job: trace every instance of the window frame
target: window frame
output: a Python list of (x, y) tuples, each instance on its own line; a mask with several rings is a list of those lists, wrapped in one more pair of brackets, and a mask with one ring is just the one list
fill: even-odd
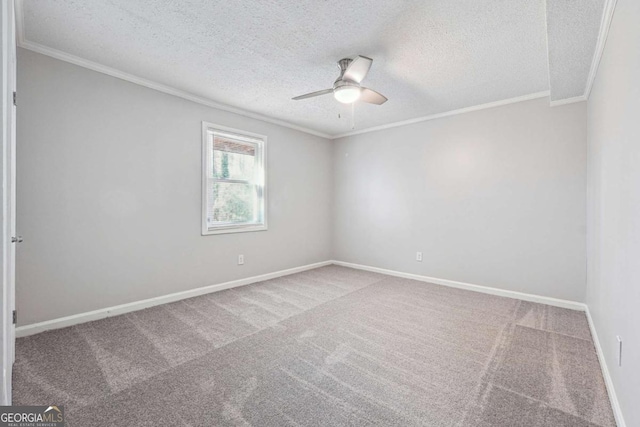
[[(202, 124), (202, 169), (201, 173), (202, 177), (202, 193), (201, 232), (203, 236), (210, 235), (247, 232), (262, 231), (268, 230), (267, 215), (268, 206), (267, 177), (267, 136), (242, 130), (219, 125), (203, 121)], [(231, 223), (227, 225), (219, 225), (214, 227), (210, 227), (207, 222), (208, 193), (209, 175), (209, 165), (208, 161), (209, 151), (209, 137), (213, 138), (216, 131), (223, 133), (230, 133), (239, 136), (239, 140), (242, 141), (242, 137), (246, 137), (248, 143), (257, 144), (256, 153), (257, 166), (262, 176), (261, 191), (262, 189), (262, 221), (257, 223)], [(217, 180), (220, 182), (238, 182), (238, 180)]]

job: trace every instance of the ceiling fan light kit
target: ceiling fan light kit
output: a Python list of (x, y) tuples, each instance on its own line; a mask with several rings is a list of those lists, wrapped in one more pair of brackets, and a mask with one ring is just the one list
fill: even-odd
[(373, 60), (370, 58), (362, 56), (358, 56), (354, 59), (348, 58), (344, 58), (337, 62), (340, 69), (340, 75), (333, 85), (333, 89), (327, 89), (298, 96), (293, 98), (293, 100), (300, 100), (327, 94), (332, 93), (337, 101), (347, 104), (351, 104), (359, 100), (369, 103), (380, 105), (387, 101), (387, 98), (381, 94), (369, 88), (361, 87), (360, 83), (366, 76), (372, 64)]
[(344, 85), (333, 89), (334, 98), (341, 103), (348, 104), (352, 103), (356, 101), (360, 98), (361, 92), (360, 87), (353, 85)]

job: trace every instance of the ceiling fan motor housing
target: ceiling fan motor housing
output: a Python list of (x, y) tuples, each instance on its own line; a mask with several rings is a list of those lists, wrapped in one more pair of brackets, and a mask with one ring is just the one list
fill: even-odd
[(343, 80), (340, 78), (334, 82), (333, 88), (334, 90), (347, 86), (360, 88), (360, 84), (347, 80)]
[(359, 83), (348, 79), (344, 79), (344, 74), (348, 67), (354, 59), (348, 58), (344, 58), (339, 60), (337, 64), (341, 71), (339, 76), (334, 83), (334, 89), (344, 86), (353, 86), (360, 87)]

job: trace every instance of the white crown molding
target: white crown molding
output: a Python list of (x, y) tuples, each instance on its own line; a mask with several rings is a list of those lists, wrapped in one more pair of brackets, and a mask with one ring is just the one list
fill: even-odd
[(16, 0), (16, 14), (17, 46), (29, 50), (105, 74), (136, 84), (207, 106), (247, 117), (282, 126), (324, 138), (333, 139), (395, 127), (465, 113), (549, 96), (549, 91), (541, 92), (489, 103), (436, 114), (346, 133), (332, 135), (300, 126), (284, 121), (223, 104), (214, 101), (179, 89), (137, 76), (52, 48), (26, 40), (24, 23), (23, 0)]
[(213, 101), (209, 99), (195, 95), (179, 89), (143, 78), (91, 61), (33, 42), (24, 40), (18, 43), (19, 47), (98, 72), (165, 93), (179, 97), (196, 103), (247, 117), (282, 126), (332, 140), (348, 136), (376, 131), (454, 115), (460, 114), (541, 98), (549, 96), (549, 91), (540, 92), (509, 99), (479, 105), (398, 122), (362, 129), (357, 131), (333, 135), (328, 134), (269, 117), (250, 112)]
[(270, 123), (328, 139), (332, 139), (331, 135), (266, 116), (216, 102), (210, 99), (206, 98), (166, 85), (159, 83), (140, 77), (100, 64), (54, 49), (35, 43), (28, 41), (24, 41), (18, 44), (19, 47), (95, 71), (139, 85), (203, 105), (236, 114), (246, 117)]
[[(596, 77), (601, 58), (604, 50), (617, 0), (605, 0), (597, 41), (592, 60), (588, 77), (583, 95), (574, 97), (550, 101), (550, 106), (553, 107), (579, 102), (588, 101), (589, 96)], [(547, 34), (547, 59), (549, 50), (548, 45), (548, 31)], [(551, 84), (551, 78), (549, 73), (549, 84)], [(545, 26), (547, 21), (545, 19)], [(550, 72), (550, 65), (548, 67)]]
[(388, 129), (441, 118), (461, 114), (487, 109), (493, 108), (506, 105), (547, 97), (549, 96), (549, 90), (512, 98), (473, 106), (425, 116), (407, 120), (395, 122), (379, 126), (372, 127), (360, 130), (344, 133), (332, 136), (332, 139), (336, 139), (349, 136)]
[[(548, 19), (548, 12), (547, 1), (543, 2), (545, 20), (544, 18), (545, 34), (545, 44), (547, 48), (546, 50), (547, 68), (547, 73), (549, 92), (551, 92), (551, 64), (550, 55), (549, 42)], [(548, 97), (551, 98), (551, 93)]]
[(24, 26), (23, 1), (24, 0), (15, 0), (14, 6), (15, 10), (15, 18), (16, 42), (18, 46), (24, 42), (25, 33)]
[(128, 73), (52, 48), (26, 40), (25, 33), (23, 6), (23, 0), (16, 0), (16, 37), (18, 47), (33, 51), (60, 60), (130, 82), (203, 105), (258, 120), (289, 128), (324, 138), (331, 139), (331, 135), (284, 121), (220, 103), (207, 98), (196, 95), (171, 86), (160, 83)]
[(586, 306), (586, 315), (597, 355), (599, 360), (602, 373), (604, 378), (605, 384), (616, 422), (617, 427), (626, 427), (626, 425), (620, 405), (614, 388), (613, 381), (608, 368), (601, 344), (598, 337), (594, 322), (590, 313), (588, 306)]
[[(465, 113), (477, 111), (550, 96), (550, 91), (539, 92), (517, 97), (420, 117), (333, 135), (311, 129), (281, 120), (217, 102), (210, 99), (187, 92), (180, 89), (137, 76), (52, 48), (26, 40), (24, 23), (23, 0), (16, 0), (16, 39), (19, 47), (67, 62), (136, 84), (191, 101), (203, 105), (296, 130), (317, 136), (333, 140), (345, 137), (388, 129)], [(593, 83), (604, 47), (617, 0), (606, 0), (599, 37), (592, 63), (585, 94), (577, 97), (551, 101), (550, 106), (558, 106), (587, 100)]]
[(331, 265), (333, 261), (325, 261), (251, 277), (203, 287), (147, 299), (77, 314), (22, 326), (16, 328), (16, 337), (24, 337), (50, 330), (63, 328), (145, 309), (151, 307), (178, 301), (198, 296), (268, 280), (325, 266)]
[(584, 303), (531, 294), (462, 282), (402, 272), (375, 267), (334, 260), (331, 264), (357, 269), (379, 273), (391, 276), (399, 277), (450, 287), (472, 291), (487, 294), (533, 302), (580, 311), (585, 311), (587, 307)]
[(550, 101), (550, 106), (552, 107), (564, 105), (574, 103), (587, 101), (588, 99), (585, 95), (582, 95), (574, 97), (557, 100), (554, 100)]
[(601, 59), (603, 54), (612, 20), (617, 2), (617, 0), (605, 0), (605, 3), (603, 13), (601, 20), (600, 29), (595, 51), (593, 56), (590, 70), (585, 89), (584, 96), (585, 100), (589, 98), (598, 70)]

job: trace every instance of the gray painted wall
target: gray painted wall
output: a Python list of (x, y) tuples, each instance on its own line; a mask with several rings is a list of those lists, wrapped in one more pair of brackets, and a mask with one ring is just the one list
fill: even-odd
[[(586, 245), (586, 103), (550, 108), (546, 98), (335, 140), (334, 152), (334, 259), (440, 278), (583, 302), (585, 293)], [(423, 252), (424, 261), (415, 261), (417, 251)]]
[[(640, 28), (640, 1), (618, 0), (606, 46), (588, 104), (588, 271), (587, 300), (627, 426), (640, 426), (640, 407), (637, 402), (640, 391), (640, 131)], [(616, 334), (623, 338), (623, 367), (618, 367)]]
[[(588, 126), (585, 103), (549, 109), (547, 100), (531, 101), (342, 139), (335, 142), (199, 105), (27, 51), (19, 50), (18, 177), (18, 229), (25, 239), (17, 254), (17, 303), (22, 325), (334, 258), (338, 260), (583, 302), (585, 295), (585, 141), (588, 127), (588, 266), (586, 296), (628, 426), (640, 424), (640, 409), (633, 405), (640, 387), (640, 309), (640, 174), (639, 170), (640, 52), (640, 3), (620, 0), (588, 108)], [(269, 232), (200, 237), (200, 122), (204, 120), (269, 135)], [(618, 368), (615, 335), (625, 338), (624, 368)], [(246, 254), (246, 266), (235, 265), (238, 253)], [(424, 262), (415, 262), (415, 251), (423, 251)]]
[[(18, 226), (25, 239), (17, 256), (17, 301), (22, 325), (321, 261), (332, 259), (576, 301), (585, 300), (585, 266), (586, 104), (552, 108), (542, 99), (340, 139), (335, 142), (189, 102), (25, 50), (19, 50), (20, 104), (18, 120)], [(269, 135), (269, 231), (200, 237), (200, 124), (202, 120)], [(236, 256), (243, 252), (247, 265), (236, 266)], [(423, 251), (424, 262), (415, 262), (415, 251)]]
[[(19, 50), (18, 166), (18, 229), (25, 239), (17, 254), (17, 304), (20, 326), (31, 323), (331, 259), (332, 146), (331, 141), (282, 127), (216, 110), (25, 50)], [(201, 193), (201, 124), (202, 120), (268, 135), (269, 231), (207, 236), (200, 235)], [(245, 254), (245, 266), (237, 266), (237, 254)]]

